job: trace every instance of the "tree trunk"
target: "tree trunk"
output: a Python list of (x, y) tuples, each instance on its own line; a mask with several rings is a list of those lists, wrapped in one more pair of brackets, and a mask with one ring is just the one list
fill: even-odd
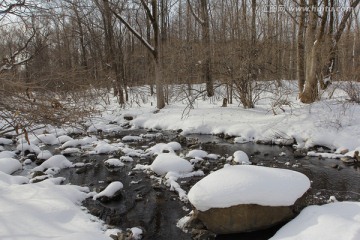
[[(299, 93), (301, 93), (304, 91), (305, 79), (305, 65), (304, 61), (305, 49), (304, 37), (305, 23), (305, 11), (301, 11), (300, 15), (298, 32), (297, 37), (297, 73), (298, 83)], [(301, 7), (303, 7), (307, 4), (305, 0), (301, 0)]]

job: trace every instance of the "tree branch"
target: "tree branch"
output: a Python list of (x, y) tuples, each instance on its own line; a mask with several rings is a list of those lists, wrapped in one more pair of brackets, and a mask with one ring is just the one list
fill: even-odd
[(194, 11), (190, 2), (190, 0), (187, 0), (189, 7), (190, 10), (192, 14), (198, 22), (202, 25), (206, 22), (198, 16)]
[(155, 16), (152, 15), (150, 10), (146, 2), (144, 1), (146, 0), (141, 0), (141, 2), (146, 12), (146, 13), (150, 20), (153, 25), (155, 21)]
[(146, 48), (155, 56), (156, 52), (154, 48), (148, 41), (143, 38), (141, 34), (134, 29), (124, 18), (113, 10), (111, 8), (111, 11), (117, 19), (119, 19), (126, 27)]

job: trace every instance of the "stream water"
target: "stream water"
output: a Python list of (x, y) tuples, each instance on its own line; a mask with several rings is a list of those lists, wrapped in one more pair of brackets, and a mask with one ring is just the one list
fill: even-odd
[[(138, 226), (145, 230), (143, 239), (170, 240), (183, 240), (192, 239), (191, 233), (185, 233), (176, 226), (177, 221), (188, 213), (191, 209), (191, 205), (180, 201), (176, 192), (172, 192), (163, 184), (159, 184), (158, 180), (141, 171), (132, 171), (135, 164), (148, 164), (152, 162), (153, 157), (134, 158), (134, 162), (127, 163), (124, 167), (112, 169), (106, 167), (103, 160), (108, 159), (109, 155), (93, 155), (87, 156), (68, 157), (74, 162), (85, 162), (91, 165), (80, 168), (70, 168), (61, 171), (59, 175), (66, 178), (66, 183), (70, 183), (88, 187), (98, 192), (113, 181), (121, 181), (125, 187), (119, 200), (106, 203), (89, 199), (84, 202), (90, 213), (97, 216), (110, 225), (122, 229)], [(211, 135), (187, 135), (188, 141), (194, 141), (196, 146), (208, 152), (220, 155), (225, 157), (230, 156), (237, 150), (242, 150), (248, 154), (253, 164), (271, 167), (290, 169), (301, 172), (308, 176), (312, 182), (312, 186), (302, 206), (314, 204), (324, 204), (333, 195), (339, 200), (347, 200), (360, 201), (360, 169), (356, 165), (346, 166), (340, 160), (320, 158), (295, 158), (293, 148), (268, 145), (261, 145), (253, 143), (235, 144), (230, 141)], [(215, 239), (248, 240), (261, 240), (271, 238), (281, 225), (264, 231), (249, 233), (218, 236)], [(158, 139), (151, 139), (146, 142), (128, 144), (134, 148), (144, 148), (156, 142), (168, 142), (177, 139), (177, 132), (162, 132), (162, 137)], [(178, 182), (184, 190), (188, 191), (202, 177), (194, 177), (187, 179), (182, 179)], [(125, 131), (116, 135), (108, 136), (109, 139), (117, 139), (129, 134), (136, 135), (147, 132), (144, 129), (134, 131)], [(226, 160), (209, 160), (209, 171), (222, 167)], [(184, 144), (182, 152), (190, 151)]]

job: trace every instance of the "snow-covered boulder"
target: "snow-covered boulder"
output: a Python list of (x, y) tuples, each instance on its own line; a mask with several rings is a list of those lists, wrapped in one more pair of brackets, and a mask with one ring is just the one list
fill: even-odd
[(54, 168), (58, 170), (65, 168), (73, 167), (72, 166), (72, 164), (65, 156), (61, 155), (54, 155), (44, 162), (39, 166), (34, 168), (32, 171), (44, 171), (45, 169)]
[(248, 155), (244, 152), (240, 150), (239, 150), (235, 152), (234, 152), (233, 156), (234, 156), (233, 160), (238, 163), (240, 164), (247, 165), (252, 163), (249, 160), (249, 159)]
[(22, 165), (17, 159), (11, 158), (0, 158), (0, 172), (3, 172), (7, 174), (11, 174), (20, 169), (22, 169)]
[(42, 151), (40, 149), (37, 145), (30, 143), (31, 144), (25, 143), (20, 143), (19, 145), (18, 143), (17, 149), (19, 152), (20, 150), (22, 154), (33, 153), (38, 154)]
[(222, 169), (212, 173), (195, 184), (190, 190), (188, 194), (189, 200), (196, 209), (197, 218), (201, 220), (210, 231), (221, 234), (252, 231), (267, 228), (289, 219), (293, 216), (292, 206), (310, 188), (310, 181), (306, 176), (301, 173), (284, 169), (277, 169), (258, 166), (244, 165), (238, 165), (234, 166), (228, 166)]
[(51, 152), (47, 150), (45, 150), (41, 151), (37, 156), (37, 159), (46, 160), (53, 156)]
[(190, 162), (186, 160), (171, 153), (162, 153), (157, 156), (151, 165), (150, 168), (154, 172), (159, 175), (164, 175), (169, 172), (188, 173), (192, 171), (193, 167)]

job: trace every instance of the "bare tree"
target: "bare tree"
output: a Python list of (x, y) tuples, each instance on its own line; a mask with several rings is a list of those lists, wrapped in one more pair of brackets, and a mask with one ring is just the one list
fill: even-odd
[(209, 14), (208, 5), (208, 1), (206, 0), (200, 0), (200, 13), (201, 15), (199, 16), (195, 13), (191, 5), (190, 0), (187, 0), (190, 9), (192, 14), (195, 18), (197, 22), (201, 25), (202, 29), (202, 36), (205, 54), (204, 64), (202, 62), (204, 78), (205, 80), (207, 93), (208, 97), (210, 97), (214, 95), (214, 90), (212, 72), (212, 64), (211, 49), (210, 26)]
[(132, 26), (126, 21), (126, 19), (114, 10), (112, 10), (113, 13), (126, 27), (151, 53), (153, 57), (154, 62), (155, 80), (156, 87), (157, 107), (159, 109), (165, 108), (165, 102), (163, 86), (162, 65), (162, 59), (160, 35), (160, 30), (158, 12), (158, 0), (150, 0), (150, 8), (146, 0), (141, 0), (141, 3), (147, 15), (150, 20), (154, 36), (154, 44), (152, 45)]

